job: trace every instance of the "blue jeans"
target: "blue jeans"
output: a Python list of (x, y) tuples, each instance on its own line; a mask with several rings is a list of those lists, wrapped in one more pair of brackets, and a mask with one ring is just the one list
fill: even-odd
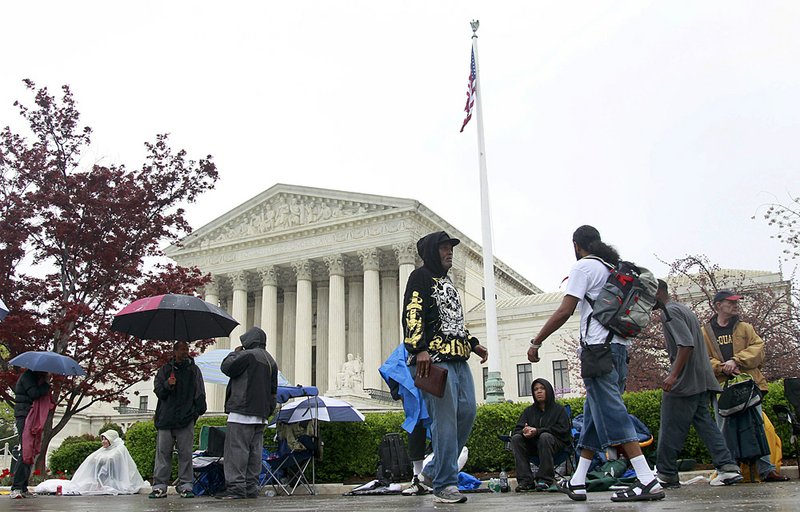
[(584, 421), (578, 444), (579, 448), (596, 452), (604, 450), (608, 446), (619, 445), (632, 441), (637, 441), (638, 437), (630, 419), (622, 398), (627, 376), (627, 346), (611, 342), (613, 368), (611, 372), (599, 377), (583, 379), (586, 392), (586, 399), (584, 405)]
[[(458, 482), (458, 458), (468, 439), (476, 414), (476, 407), (473, 378), (468, 363), (464, 361), (449, 362), (437, 363), (437, 365), (447, 369), (448, 373), (443, 396), (439, 398), (422, 391), (432, 422), (430, 426), (432, 444), (434, 456), (432, 461), (422, 471), (432, 479), (434, 491), (437, 492), (449, 486), (456, 486)], [(416, 369), (412, 366), (412, 375)]]

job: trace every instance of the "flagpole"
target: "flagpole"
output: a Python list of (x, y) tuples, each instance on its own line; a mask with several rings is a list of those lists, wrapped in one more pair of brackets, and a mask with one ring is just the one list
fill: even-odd
[(470, 23), (473, 31), (472, 42), (472, 48), (475, 60), (476, 116), (478, 139), (480, 178), (481, 210), (483, 257), (484, 283), (484, 299), (486, 319), (486, 346), (490, 355), (488, 363), (488, 373), (486, 385), (487, 403), (504, 402), (503, 382), (500, 367), (500, 351), (497, 326), (496, 301), (496, 288), (495, 284), (492, 231), (489, 197), (482, 110), (482, 90), (480, 82), (477, 35), (479, 20), (474, 20)]

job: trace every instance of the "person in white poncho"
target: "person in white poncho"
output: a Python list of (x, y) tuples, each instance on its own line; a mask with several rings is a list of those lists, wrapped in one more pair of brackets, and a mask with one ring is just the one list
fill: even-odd
[(133, 460), (118, 433), (112, 429), (101, 434), (102, 447), (88, 456), (75, 472), (71, 480), (50, 479), (43, 482), (36, 487), (35, 492), (41, 494), (56, 493), (58, 485), (62, 486), (62, 493), (66, 495), (75, 494), (87, 495), (98, 494), (112, 495), (137, 493), (144, 484), (143, 480)]

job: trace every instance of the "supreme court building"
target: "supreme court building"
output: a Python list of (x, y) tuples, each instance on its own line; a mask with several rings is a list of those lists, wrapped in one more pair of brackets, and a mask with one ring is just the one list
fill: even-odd
[[(386, 389), (377, 369), (402, 340), (401, 303), (409, 273), (422, 263), (416, 251), (416, 240), (433, 231), (443, 230), (463, 241), (456, 249), (451, 276), (462, 300), (465, 314), (482, 301), (483, 276), (481, 247), (424, 205), (415, 200), (278, 184), (201, 228), (166, 250), (167, 256), (184, 266), (195, 265), (214, 279), (203, 291), (205, 300), (218, 304), (241, 323), (228, 338), (218, 339), (215, 348), (233, 348), (239, 344), (239, 335), (255, 324), (267, 333), (267, 350), (274, 355), (284, 376), (293, 384), (316, 385), (322, 394), (337, 394), (345, 390), (360, 394)], [(539, 289), (501, 261), (494, 260), (498, 300), (540, 293)], [(209, 386), (209, 411), (223, 410), (221, 387)], [(476, 364), (476, 383), (482, 375)]]

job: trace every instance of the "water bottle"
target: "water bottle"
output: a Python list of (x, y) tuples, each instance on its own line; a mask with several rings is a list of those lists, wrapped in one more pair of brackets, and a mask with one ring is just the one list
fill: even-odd
[(62, 485), (57, 485), (56, 491), (56, 495), (58, 496), (62, 496), (62, 490), (63, 492)]
[(274, 490), (270, 489), (265, 492), (265, 496), (270, 497), (274, 497), (276, 496), (276, 492)]
[(508, 477), (505, 471), (501, 469), (501, 471), (499, 475), (500, 484), (500, 488), (501, 492), (505, 493), (510, 491), (510, 485), (509, 487)]

